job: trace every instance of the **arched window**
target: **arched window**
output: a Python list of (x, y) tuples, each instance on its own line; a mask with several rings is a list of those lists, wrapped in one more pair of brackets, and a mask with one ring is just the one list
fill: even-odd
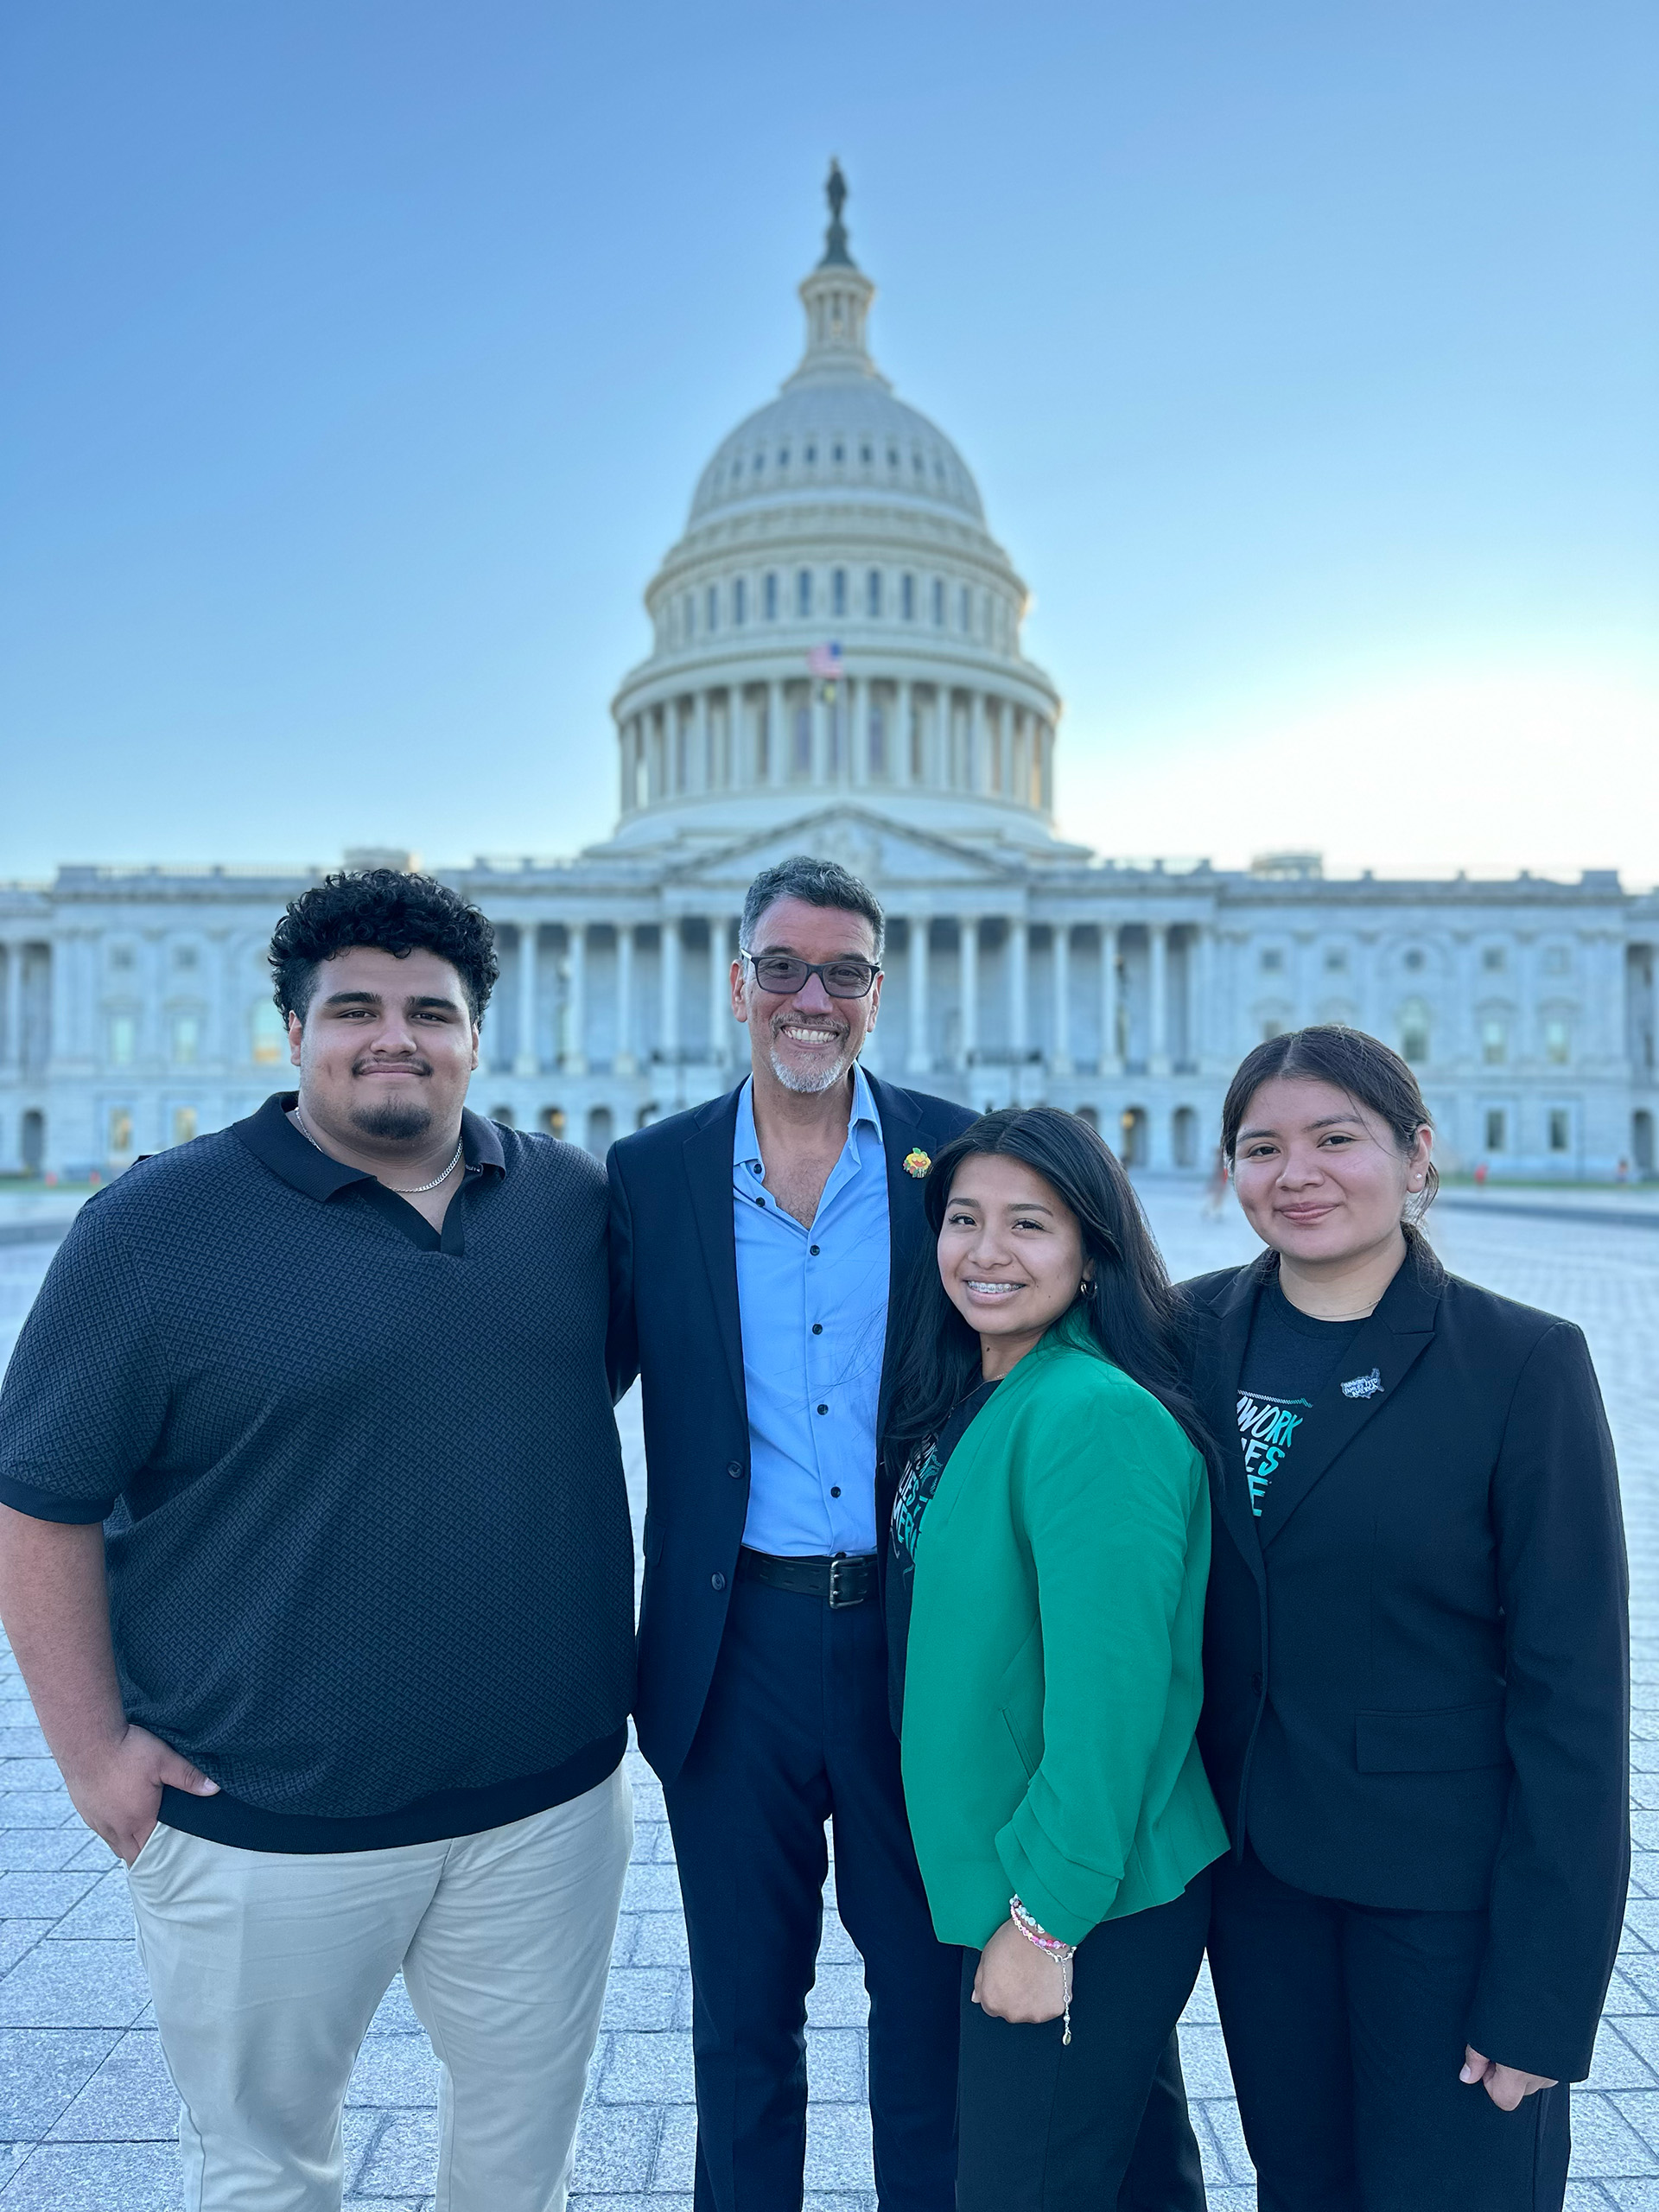
[(931, 587), (931, 619), (935, 627), (943, 627), (944, 621), (944, 584), (943, 579), (934, 578)]
[(844, 569), (837, 569), (831, 573), (831, 613), (836, 617), (844, 617), (847, 611), (847, 574)]
[(957, 613), (957, 627), (965, 635), (970, 628), (971, 607), (971, 596), (969, 588), (964, 585), (958, 588)]
[(878, 619), (881, 616), (883, 596), (881, 571), (874, 569), (868, 571), (866, 582), (866, 613), (870, 619)]
[(734, 581), (732, 588), (733, 598), (733, 621), (735, 626), (742, 626), (747, 622), (747, 579), (740, 577)]
[(540, 1118), (540, 1125), (543, 1131), (557, 1139), (563, 1139), (566, 1134), (567, 1118), (564, 1110), (556, 1104), (543, 1108)]
[(810, 569), (803, 569), (798, 571), (796, 580), (796, 606), (798, 617), (809, 617), (812, 611), (812, 576)]
[(1402, 1056), (1413, 1066), (1427, 1063), (1431, 1052), (1431, 1028), (1429, 1010), (1423, 1001), (1414, 999), (1407, 1001), (1400, 1009), (1399, 1020), (1400, 1046)]
[(777, 573), (770, 571), (765, 575), (763, 588), (763, 607), (765, 619), (769, 621), (776, 619), (779, 612), (779, 580)]
[(902, 575), (900, 582), (900, 609), (902, 619), (907, 621), (913, 620), (915, 616), (915, 576), (908, 572)]
[(1544, 1023), (1543, 1033), (1546, 1060), (1552, 1065), (1567, 1065), (1571, 1060), (1571, 1029), (1569, 1021), (1564, 1017), (1552, 1017)]
[(707, 588), (705, 597), (705, 630), (711, 634), (717, 630), (719, 612), (718, 587), (711, 585)]
[(1119, 1157), (1126, 1166), (1137, 1167), (1146, 1165), (1147, 1144), (1147, 1118), (1145, 1109), (1139, 1107), (1130, 1107), (1124, 1109), (1120, 1117)]
[(1507, 1020), (1500, 1015), (1490, 1015), (1483, 1019), (1480, 1027), (1482, 1062), (1487, 1065), (1503, 1065), (1508, 1060), (1509, 1027)]

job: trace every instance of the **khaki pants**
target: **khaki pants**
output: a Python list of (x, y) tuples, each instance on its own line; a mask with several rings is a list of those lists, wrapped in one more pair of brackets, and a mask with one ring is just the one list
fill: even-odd
[(163, 2053), (179, 2095), (187, 2212), (338, 2212), (342, 2195), (341, 2107), (353, 2060), (378, 2005), (399, 1969), (442, 2067), (435, 2212), (563, 2212), (578, 2113), (598, 2032), (609, 1956), (632, 1839), (632, 1801), (621, 1770), (592, 1790), (537, 1816), (453, 1840), (365, 1852), (294, 1856), (240, 1850), (158, 1825), (130, 1872), (139, 1949), (152, 1989)]

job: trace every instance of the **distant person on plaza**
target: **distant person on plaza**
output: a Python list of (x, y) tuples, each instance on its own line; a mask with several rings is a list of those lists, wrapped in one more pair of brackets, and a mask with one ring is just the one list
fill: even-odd
[[(835, 863), (801, 855), (766, 869), (748, 888), (731, 983), (733, 1014), (749, 1028), (751, 1072), (733, 1093), (622, 1139), (611, 1152), (613, 1353), (618, 1389), (642, 1374), (649, 1490), (636, 1713), (641, 1750), (662, 1778), (687, 1920), (694, 1987), (697, 2212), (786, 2212), (802, 2203), (806, 2124), (804, 2018), (821, 1934), (826, 1819), (834, 1822), (836, 1903), (870, 1991), (869, 2071), (875, 2177), (881, 2212), (954, 2212), (959, 1955), (936, 1940), (908, 1827), (889, 1706), (880, 1566), (896, 1474), (877, 1454), (903, 1314), (898, 1292), (931, 1239), (922, 1201), (930, 1162), (974, 1117), (960, 1106), (880, 1081), (857, 1065), (880, 1009), (884, 915), (871, 891)], [(1197, 2172), (1174, 2052), (1169, 2054), (1146, 2133), (1148, 2171)], [(1203, 2197), (1160, 2187), (1145, 2202), (1185, 2209)]]
[(1218, 1146), (1206, 1184), (1203, 1215), (1207, 1219), (1218, 1219), (1224, 1212), (1229, 1185), (1228, 1164), (1224, 1154)]
[(1182, 1285), (1198, 1406), (1224, 1448), (1214, 1464), (1216, 1535), (1207, 1610), (1203, 1752), (1235, 1849), (1217, 1868), (1209, 1957), (1262, 2212), (1548, 2212), (1562, 2205), (1569, 2153), (1567, 2083), (1586, 2078), (1619, 1936), (1629, 1870), (1627, 1579), (1616, 1465), (1594, 1373), (1580, 1330), (1446, 1273), (1418, 1225), (1435, 1188), (1429, 1117), (1411, 1070), (1388, 1046), (1351, 1029), (1322, 1026), (1271, 1039), (1243, 1061), (1225, 1098), (1222, 1134), (1243, 1210), (1268, 1249), (1254, 1262)]
[(1197, 1746), (1211, 1504), (1198, 1421), (1180, 1387), (1173, 1296), (1125, 1174), (1091, 1127), (1076, 1116), (1045, 1106), (988, 1113), (943, 1150), (925, 1182), (925, 1217), (937, 1249), (907, 1301), (888, 1443), (906, 1467), (893, 1522), (887, 1596), (906, 1803), (937, 1933), (962, 1949), (958, 2212), (1087, 2212), (1185, 2202), (1125, 2184), (1156, 2075), (1200, 1967), (1210, 1912), (1210, 1866), (1228, 1846)]
[(438, 2212), (556, 2212), (562, 2206), (632, 1834), (622, 1758), (632, 1674), (632, 1561), (626, 1495), (606, 1371), (606, 1196), (600, 1169), (570, 1146), (503, 1128), (463, 1109), (496, 966), (489, 922), (429, 878), (378, 870), (330, 878), (297, 899), (277, 925), (270, 955), (299, 1084), (236, 1125), (143, 1162), (86, 1203), (48, 1274), (0, 1392), (0, 1612), (76, 1808), (130, 1866), (131, 1898), (166, 2061), (182, 2101), (181, 2132), (188, 2212), (337, 2212), (342, 2192), (341, 2102), (364, 2031), (399, 1968), (441, 2063)]

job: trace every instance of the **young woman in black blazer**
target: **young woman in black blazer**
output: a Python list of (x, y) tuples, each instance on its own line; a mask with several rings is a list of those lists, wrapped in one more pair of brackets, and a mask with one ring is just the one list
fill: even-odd
[(1594, 1374), (1579, 1329), (1446, 1274), (1414, 1224), (1435, 1190), (1428, 1114), (1407, 1064), (1370, 1037), (1327, 1026), (1271, 1039), (1243, 1061), (1224, 1103), (1223, 1140), (1244, 1212), (1268, 1249), (1253, 1263), (1184, 1284), (1195, 1396), (1222, 1449), (1212, 1466), (1215, 1539), (1206, 1617), (1203, 1753), (1235, 1848), (1217, 1867), (1209, 1955), (1262, 2212), (1546, 2212), (1562, 2204), (1568, 2158), (1567, 2082), (1585, 2078), (1619, 1936), (1629, 1868), (1627, 1581), (1616, 1467)]

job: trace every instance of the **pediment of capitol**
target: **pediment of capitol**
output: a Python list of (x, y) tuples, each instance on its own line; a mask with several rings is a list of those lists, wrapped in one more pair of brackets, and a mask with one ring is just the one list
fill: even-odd
[[(620, 682), (613, 703), (619, 809), (612, 837), (571, 857), (433, 866), (497, 921), (504, 966), (471, 1098), (479, 1109), (603, 1150), (617, 1134), (727, 1089), (741, 1074), (745, 1034), (730, 1018), (727, 981), (745, 888), (761, 867), (800, 850), (832, 856), (874, 886), (890, 915), (881, 1010), (868, 1058), (881, 1074), (982, 1107), (1042, 1099), (1088, 1114), (1135, 1165), (1198, 1173), (1209, 1162), (1226, 1077), (1262, 1034), (1315, 1020), (1350, 1020), (1389, 1039), (1416, 1064), (1451, 1164), (1527, 1176), (1605, 1177), (1655, 1168), (1656, 899), (1627, 894), (1611, 874), (1495, 882), (1327, 880), (1315, 855), (1269, 855), (1249, 871), (1104, 858), (1055, 836), (1052, 798), (1063, 704), (1054, 680), (1023, 652), (1027, 587), (990, 527), (968, 462), (942, 430), (891, 390), (868, 344), (874, 289), (836, 220), (800, 289), (806, 341), (796, 372), (721, 443), (697, 478), (685, 527), (645, 588), (652, 649)], [(262, 957), (276, 914), (317, 872), (74, 868), (48, 884), (0, 886), (0, 1174), (117, 1173), (128, 1160), (248, 1113), (288, 1076)]]

